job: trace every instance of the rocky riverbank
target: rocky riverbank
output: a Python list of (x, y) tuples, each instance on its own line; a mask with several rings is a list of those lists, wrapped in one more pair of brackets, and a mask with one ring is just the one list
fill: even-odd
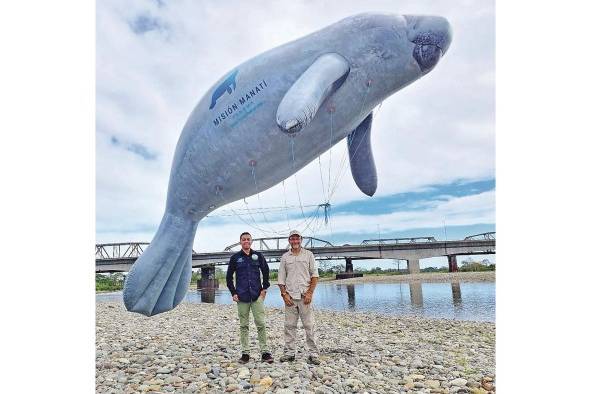
[[(279, 363), (283, 338), (283, 310), (275, 308), (267, 308), (268, 339), (276, 361), (272, 364), (261, 363), (256, 342), (256, 329), (251, 321), (251, 361), (245, 365), (239, 364), (238, 318), (235, 305), (203, 304), (182, 304), (172, 311), (150, 318), (127, 312), (120, 303), (98, 302), (96, 306), (96, 393), (121, 393), (144, 392), (213, 393), (233, 392), (280, 393), (484, 393), (495, 389), (495, 324), (489, 323), (429, 319), (412, 317), (388, 317), (370, 314), (316, 311), (317, 342), (321, 350), (321, 366), (305, 364), (304, 355), (298, 354), (295, 363)], [(303, 348), (303, 329), (298, 332), (299, 347)]]

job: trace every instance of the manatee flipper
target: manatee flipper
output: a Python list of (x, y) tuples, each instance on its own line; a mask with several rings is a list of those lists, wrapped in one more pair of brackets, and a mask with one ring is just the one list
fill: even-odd
[(152, 242), (132, 266), (126, 279), (123, 291), (124, 304), (127, 310), (150, 316), (170, 310), (178, 305), (186, 294), (191, 277), (191, 264), (192, 246), (197, 226), (197, 222), (185, 217), (181, 217), (166, 213)]
[(362, 192), (369, 196), (373, 196), (377, 188), (377, 176), (376, 169), (371, 147), (371, 128), (373, 113), (370, 113), (357, 127), (353, 132), (349, 134), (347, 139), (348, 145), (348, 151), (351, 171), (355, 182)]
[(348, 62), (341, 56), (335, 53), (331, 53), (322, 55), (314, 61), (289, 89), (281, 101), (278, 107), (276, 117), (276, 121), (279, 127), (284, 131), (288, 133), (293, 133), (300, 130), (311, 122), (323, 102), (344, 80), (348, 74), (350, 68)]

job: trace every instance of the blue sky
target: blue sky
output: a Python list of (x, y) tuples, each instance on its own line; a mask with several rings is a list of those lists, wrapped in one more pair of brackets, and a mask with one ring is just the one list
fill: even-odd
[[(336, 243), (351, 243), (378, 237), (434, 236), (438, 239), (457, 239), (472, 234), (495, 230), (495, 25), (494, 2), (470, 1), (442, 1), (438, 2), (342, 1), (238, 2), (144, 1), (134, 0), (129, 2), (105, 1), (97, 2), (96, 102), (96, 242), (150, 241), (159, 223), (164, 208), (168, 178), (176, 141), (191, 110), (206, 90), (224, 73), (239, 63), (261, 52), (311, 32), (355, 13), (371, 11), (407, 14), (430, 14), (446, 16), (453, 27), (454, 37), (448, 52), (431, 73), (384, 101), (374, 112), (372, 142), (378, 175), (378, 190), (371, 199), (360, 192), (351, 177), (343, 141), (321, 157), (284, 182), (259, 194), (221, 208), (199, 224), (194, 250), (220, 250), (233, 243), (242, 231), (249, 231), (256, 237), (281, 235), (296, 225), (307, 234)], [(329, 225), (325, 225), (322, 211), (313, 216), (317, 205), (327, 202), (328, 188), (335, 191), (328, 201), (331, 205)], [(263, 215), (256, 211), (269, 207), (285, 208)], [(421, 265), (442, 265), (443, 260), (423, 261)], [(305, 210), (305, 218), (300, 214), (300, 197)]]

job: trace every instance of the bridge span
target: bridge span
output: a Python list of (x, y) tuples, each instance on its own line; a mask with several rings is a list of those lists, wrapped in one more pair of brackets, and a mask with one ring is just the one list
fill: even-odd
[[(494, 254), (496, 241), (494, 232), (469, 236), (462, 240), (438, 241), (433, 237), (425, 237), (365, 240), (357, 245), (333, 245), (327, 241), (311, 237), (303, 237), (302, 246), (313, 252), (317, 260), (346, 260), (346, 272), (353, 272), (352, 260), (371, 259), (395, 259), (407, 261), (409, 273), (420, 273), (419, 263), (420, 259), (447, 256), (450, 273), (457, 270), (457, 255), (486, 254)], [(149, 244), (138, 242), (125, 243), (97, 244), (95, 249), (96, 273), (112, 272), (128, 272), (132, 265)], [(192, 261), (193, 268), (205, 268), (209, 271), (212, 266), (228, 264), (230, 256), (240, 249), (239, 243), (226, 247), (224, 251), (197, 253), (193, 250)], [(252, 248), (263, 253), (269, 263), (277, 263), (288, 248), (288, 242), (286, 237), (253, 239)]]

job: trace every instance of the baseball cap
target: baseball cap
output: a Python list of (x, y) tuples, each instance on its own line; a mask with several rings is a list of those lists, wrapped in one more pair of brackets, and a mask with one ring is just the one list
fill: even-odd
[(302, 237), (299, 231), (297, 230), (292, 230), (289, 234), (288, 238), (289, 237), (290, 237), (294, 235), (298, 235), (298, 236)]

